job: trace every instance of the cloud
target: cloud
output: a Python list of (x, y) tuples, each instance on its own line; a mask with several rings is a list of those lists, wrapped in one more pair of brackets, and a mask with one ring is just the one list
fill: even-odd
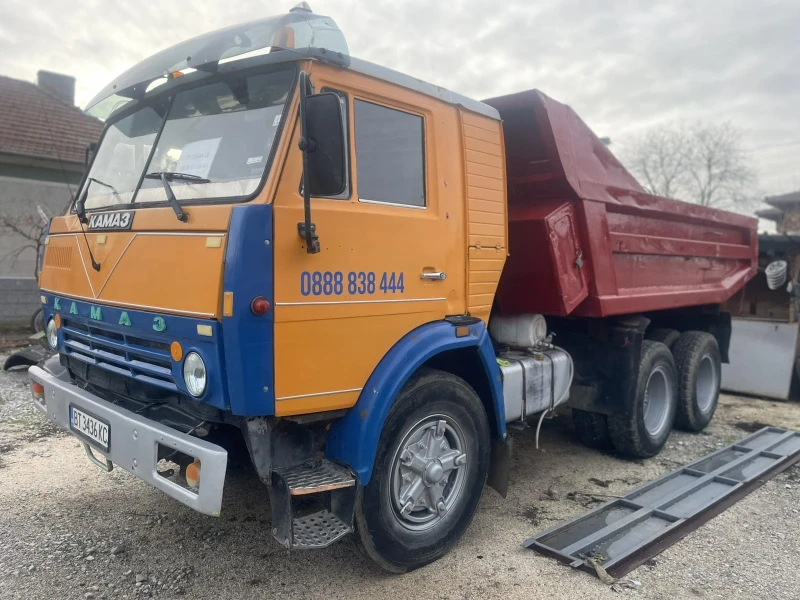
[[(796, 32), (800, 17), (800, 4), (794, 0), (749, 1), (733, 0), (675, 0), (669, 3), (634, 3), (624, 0), (566, 0), (544, 3), (515, 0), (396, 1), (310, 0), (313, 10), (334, 17), (346, 35), (352, 54), (479, 99), (535, 87), (572, 106), (598, 134), (612, 137), (614, 150), (645, 127), (675, 119), (731, 121), (747, 132), (746, 146), (750, 148), (765, 193), (778, 193), (800, 187), (800, 49)], [(104, 85), (131, 65), (163, 48), (212, 29), (287, 11), (290, 2), (246, 1), (222, 3), (210, 0), (170, 3), (142, 0), (131, 2), (39, 0), (36, 5), (18, 0), (5, 0), (0, 7), (0, 73), (30, 81), (40, 67), (77, 76), (77, 101), (83, 105)]]

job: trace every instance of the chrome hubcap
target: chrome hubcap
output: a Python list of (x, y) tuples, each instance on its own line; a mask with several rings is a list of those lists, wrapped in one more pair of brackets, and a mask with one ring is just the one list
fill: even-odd
[(645, 428), (650, 436), (657, 437), (670, 425), (668, 421), (670, 401), (672, 396), (672, 384), (664, 368), (659, 365), (651, 372), (646, 385), (643, 404), (643, 412)]
[(427, 529), (440, 521), (457, 502), (463, 491), (467, 460), (465, 439), (460, 427), (453, 419), (442, 415), (433, 415), (422, 420), (413, 426), (402, 440), (392, 462), (390, 492), (394, 516), (404, 526), (413, 530)]

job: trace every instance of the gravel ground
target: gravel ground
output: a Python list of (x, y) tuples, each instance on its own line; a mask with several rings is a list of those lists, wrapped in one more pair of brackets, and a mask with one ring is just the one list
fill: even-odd
[[(25, 374), (0, 372), (0, 508), (0, 599), (197, 598), (312, 598), (475, 599), (506, 598), (591, 599), (616, 595), (596, 578), (520, 547), (523, 539), (582, 513), (608, 495), (622, 495), (628, 490), (739, 438), (763, 424), (800, 429), (800, 405), (723, 395), (715, 420), (703, 435), (675, 432), (659, 457), (644, 461), (625, 461), (584, 448), (574, 440), (567, 414), (544, 424), (540, 450), (534, 450), (532, 429), (516, 433), (511, 491), (505, 500), (487, 487), (474, 522), (456, 549), (437, 563), (404, 576), (385, 575), (360, 556), (349, 540), (320, 551), (285, 551), (270, 539), (268, 494), (253, 472), (242, 470), (230, 474), (221, 519), (197, 514), (118, 469), (107, 475), (89, 464), (78, 441), (49, 425), (30, 405)], [(799, 503), (800, 468), (794, 466), (628, 576), (642, 585), (620, 593), (645, 599), (704, 598), (800, 598), (800, 578), (794, 557), (800, 555)]]

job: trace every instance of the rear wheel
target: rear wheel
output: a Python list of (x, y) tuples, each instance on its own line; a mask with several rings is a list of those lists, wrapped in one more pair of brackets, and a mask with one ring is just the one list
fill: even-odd
[(655, 455), (663, 448), (671, 432), (677, 405), (677, 380), (674, 359), (668, 348), (660, 342), (646, 340), (642, 342), (636, 393), (623, 414), (608, 417), (609, 434), (616, 450), (629, 456), (645, 458)]
[(676, 341), (678, 340), (681, 335), (679, 331), (673, 329), (661, 328), (648, 330), (645, 335), (645, 339), (662, 343), (671, 350)]
[(606, 415), (576, 409), (572, 409), (572, 417), (577, 436), (584, 445), (601, 450), (612, 448), (612, 442), (609, 433), (607, 419)]
[(448, 373), (426, 369), (414, 376), (404, 387), (387, 418), (380, 440), (372, 479), (359, 493), (355, 510), (356, 542), (364, 554), (386, 570), (401, 573), (421, 567), (442, 557), (457, 543), (475, 514), (488, 473), (490, 450), (490, 432), (485, 410), (477, 394), (465, 381)]
[(721, 379), (721, 356), (717, 342), (713, 335), (699, 331), (690, 331), (682, 334), (673, 347), (673, 352), (679, 377), (678, 396), (678, 407), (674, 424), (681, 429), (692, 431), (701, 431), (709, 424), (717, 408)]

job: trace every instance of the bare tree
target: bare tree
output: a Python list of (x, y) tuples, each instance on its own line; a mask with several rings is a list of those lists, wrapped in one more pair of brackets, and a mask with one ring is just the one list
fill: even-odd
[(681, 123), (652, 128), (634, 140), (627, 149), (628, 163), (636, 176), (643, 180), (644, 186), (650, 193), (661, 196), (670, 197), (678, 193), (686, 178), (688, 157), (686, 150), (689, 143), (689, 136), (686, 126)]
[(657, 195), (687, 200), (704, 206), (726, 208), (743, 209), (753, 197), (753, 190), (756, 179), (755, 171), (749, 166), (750, 159), (742, 144), (743, 132), (729, 122), (719, 124), (675, 122), (651, 129), (632, 141), (624, 151), (625, 161), (647, 190)]
[(696, 126), (692, 132), (689, 159), (686, 166), (690, 177), (688, 188), (695, 202), (704, 206), (715, 207), (729, 205), (738, 205), (748, 199), (748, 194), (756, 180), (755, 171), (749, 166), (750, 160), (742, 145), (742, 132), (730, 123), (726, 122), (719, 125)]
[(43, 239), (48, 220), (41, 206), (37, 205), (36, 212), (25, 211), (19, 214), (13, 215), (5, 211), (0, 211), (0, 235), (9, 238), (16, 238), (17, 242), (14, 247), (8, 250), (2, 258), (8, 259), (13, 266), (19, 259), (21, 255), (28, 251), (33, 251), (35, 255), (34, 270), (33, 276), (38, 277), (41, 256), (44, 250)]

